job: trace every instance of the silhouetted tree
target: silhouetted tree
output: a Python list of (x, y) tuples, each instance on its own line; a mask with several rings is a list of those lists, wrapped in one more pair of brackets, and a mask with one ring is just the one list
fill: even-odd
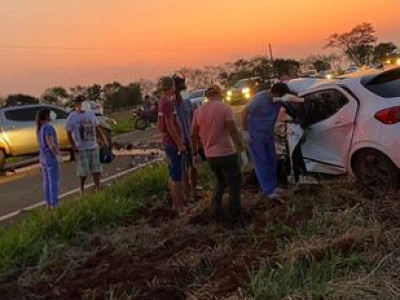
[(379, 43), (374, 49), (374, 54), (373, 61), (375, 64), (379, 64), (383, 62), (386, 58), (388, 54), (392, 53), (393, 51), (397, 49), (397, 46), (392, 42), (386, 42), (384, 43)]
[(352, 29), (351, 31), (339, 34), (339, 33), (332, 34), (328, 39), (328, 42), (325, 47), (340, 49), (348, 58), (350, 60), (354, 63), (361, 66), (365, 65), (369, 65), (372, 59), (373, 54), (374, 50), (374, 43), (378, 40), (375, 34), (375, 30), (372, 24), (368, 23), (361, 23)]

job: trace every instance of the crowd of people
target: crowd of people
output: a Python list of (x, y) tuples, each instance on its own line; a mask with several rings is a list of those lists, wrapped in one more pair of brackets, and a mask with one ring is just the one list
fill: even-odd
[(211, 214), (217, 220), (222, 218), (221, 206), (224, 193), (228, 189), (230, 201), (229, 206), (229, 221), (234, 225), (243, 226), (243, 220), (241, 212), (241, 194), (242, 176), (239, 164), (239, 155), (248, 148), (255, 167), (257, 177), (261, 190), (258, 197), (260, 201), (275, 201), (284, 202), (285, 191), (278, 187), (277, 168), (277, 157), (275, 147), (275, 128), (278, 118), (284, 118), (286, 114), (291, 114), (288, 103), (300, 101), (291, 92), (286, 83), (278, 83), (273, 86), (270, 91), (266, 90), (257, 93), (242, 112), (242, 135), (238, 129), (232, 108), (224, 102), (222, 89), (217, 85), (213, 85), (206, 89), (205, 95), (207, 99), (195, 112), (190, 107), (190, 100), (183, 101), (172, 77), (164, 77), (161, 81), (162, 96), (159, 101), (158, 126), (161, 135), (169, 169), (173, 207), (181, 215), (185, 214), (185, 205), (196, 192), (196, 173), (195, 162), (200, 160), (199, 149), (204, 149), (205, 156), (216, 179), (211, 208)]
[[(99, 191), (102, 168), (101, 169), (100, 147), (108, 144), (108, 140), (104, 135), (97, 118), (93, 112), (85, 110), (83, 106), (85, 99), (83, 96), (78, 96), (74, 102), (74, 111), (69, 114), (65, 127), (76, 163), (76, 174), (79, 179), (81, 196), (85, 194), (85, 183), (88, 177), (92, 175), (95, 189)], [(44, 194), (45, 202), (49, 208), (56, 208), (59, 204), (60, 169), (59, 165), (62, 161), (55, 128), (51, 124), (53, 117), (50, 109), (43, 109), (38, 111), (36, 118), (37, 132), (37, 136), (40, 152), (39, 160), (42, 167)]]
[[(196, 111), (189, 100), (184, 100), (180, 92), (186, 88), (184, 78), (173, 76), (160, 79), (161, 96), (158, 101), (158, 129), (161, 136), (169, 170), (168, 183), (172, 200), (172, 208), (181, 216), (187, 213), (187, 204), (197, 200), (197, 167), (201, 161), (206, 160), (215, 176), (215, 185), (212, 198), (211, 215), (217, 220), (222, 219), (222, 201), (226, 188), (229, 194), (229, 220), (233, 225), (244, 226), (241, 210), (241, 196), (242, 174), (238, 158), (248, 151), (254, 166), (261, 191), (257, 197), (261, 201), (277, 201), (284, 204), (285, 191), (278, 186), (278, 175), (277, 156), (275, 148), (275, 129), (277, 121), (292, 113), (288, 104), (300, 100), (293, 96), (285, 83), (278, 83), (272, 86), (271, 90), (264, 90), (257, 93), (241, 112), (242, 132), (238, 128), (234, 113), (231, 106), (223, 102), (223, 92), (220, 86), (212, 85), (205, 90), (206, 100)], [(96, 191), (100, 188), (101, 164), (99, 149), (109, 142), (102, 132), (95, 114), (82, 108), (84, 97), (78, 96), (74, 101), (75, 109), (68, 117), (65, 127), (71, 146), (76, 158), (76, 173), (79, 179), (81, 195), (85, 193), (85, 182), (88, 177), (92, 175)], [(56, 132), (51, 123), (52, 118), (50, 110), (44, 109), (37, 113), (37, 136), (40, 148), (40, 161), (43, 171), (45, 200), (49, 208), (58, 207), (59, 181), (59, 163), (62, 161), (58, 147)], [(150, 98), (145, 98), (145, 105), (150, 105)]]

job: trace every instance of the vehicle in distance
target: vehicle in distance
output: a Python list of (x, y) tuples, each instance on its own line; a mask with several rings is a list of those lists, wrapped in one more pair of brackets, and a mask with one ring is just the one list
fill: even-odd
[(205, 89), (199, 89), (192, 91), (189, 95), (189, 100), (192, 104), (194, 109), (196, 109), (206, 100), (205, 93)]
[(66, 149), (70, 148), (66, 132), (64, 128), (66, 120), (68, 116), (68, 112), (59, 107), (48, 105), (37, 104), (33, 105), (29, 105), (0, 108), (0, 169), (4, 168), (6, 158), (32, 154), (36, 154), (39, 150), (36, 133), (36, 127), (35, 120), (37, 111), (44, 108), (50, 109), (53, 119), (52, 124), (55, 128), (57, 133), (60, 149)]
[(232, 105), (236, 105), (236, 104), (240, 105), (248, 103), (251, 98), (262, 88), (263, 82), (260, 77), (251, 77), (253, 78), (242, 79), (236, 82), (232, 88), (226, 91), (225, 100), (228, 103)]

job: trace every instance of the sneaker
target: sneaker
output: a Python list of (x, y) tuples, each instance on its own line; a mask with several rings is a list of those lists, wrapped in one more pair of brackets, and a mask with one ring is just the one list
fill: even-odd
[(285, 190), (280, 188), (276, 188), (274, 191), (274, 194), (281, 194), (279, 195), (285, 194)]

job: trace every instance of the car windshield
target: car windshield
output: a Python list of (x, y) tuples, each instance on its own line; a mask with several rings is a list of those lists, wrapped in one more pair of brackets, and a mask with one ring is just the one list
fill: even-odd
[(190, 94), (190, 98), (199, 98), (204, 96), (204, 91), (202, 90), (198, 90), (200, 91), (195, 91)]
[(240, 80), (235, 83), (234, 88), (242, 88), (246, 87), (249, 82), (249, 80), (247, 79), (242, 79), (244, 80)]
[(377, 95), (384, 98), (391, 98), (400, 97), (400, 68), (396, 68), (391, 70), (390, 70), (379, 75), (375, 77), (370, 76), (363, 78), (362, 83), (368, 90)]

